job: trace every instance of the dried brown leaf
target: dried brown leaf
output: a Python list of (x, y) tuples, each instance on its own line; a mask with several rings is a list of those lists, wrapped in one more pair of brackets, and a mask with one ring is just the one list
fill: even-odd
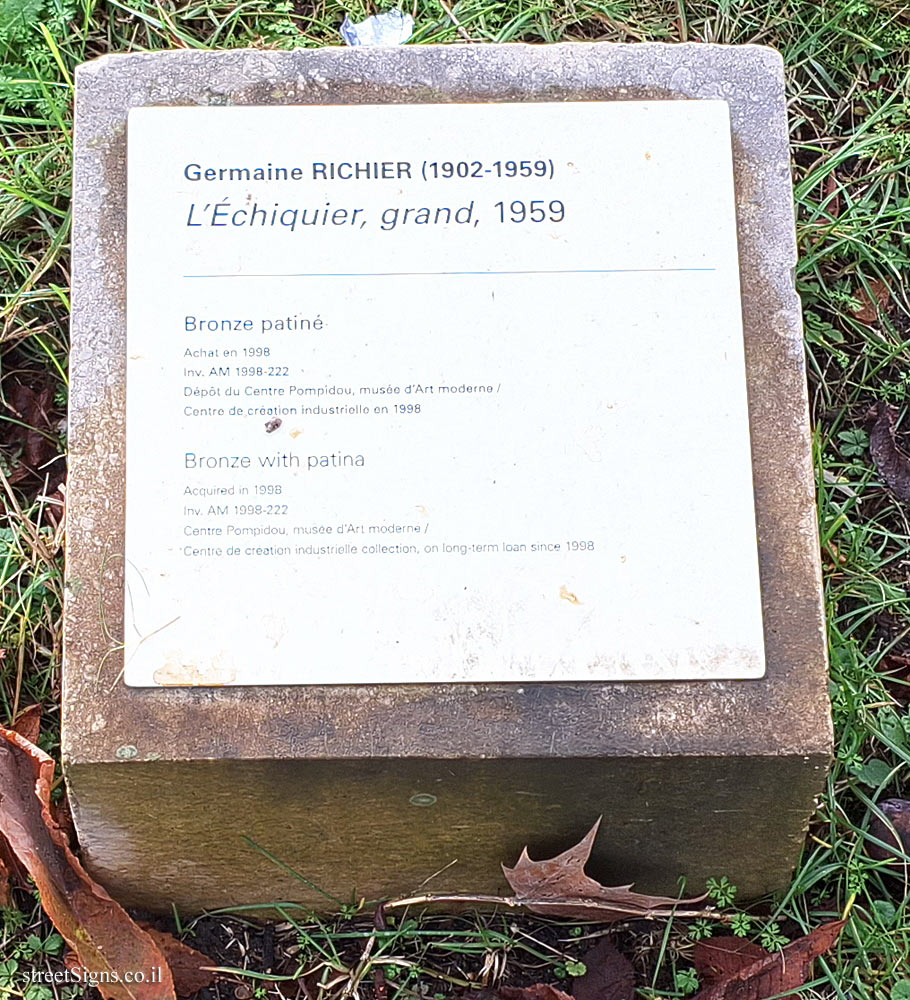
[(725, 977), (733, 975), (749, 965), (766, 957), (769, 953), (758, 945), (744, 938), (733, 936), (722, 936), (698, 941), (694, 947), (693, 963), (702, 983), (706, 985), (712, 985)]
[(887, 818), (887, 822), (875, 814), (870, 822), (868, 832), (870, 836), (889, 846), (882, 847), (871, 841), (867, 842), (866, 852), (869, 857), (878, 860), (898, 860), (902, 854), (910, 854), (910, 801), (896, 798), (877, 803), (878, 808)]
[(696, 993), (692, 1000), (762, 1000), (799, 990), (809, 978), (813, 961), (833, 947), (839, 937), (845, 921), (837, 921), (822, 925), (803, 937), (792, 942), (777, 953), (769, 954), (725, 976), (713, 985)]
[(12, 873), (9, 866), (0, 852), (0, 907), (5, 908), (10, 906), (11, 902), (11, 887)]
[(538, 983), (530, 986), (522, 987), (500, 987), (495, 993), (503, 1000), (574, 1000), (568, 994), (549, 984)]
[(827, 203), (827, 213), (830, 218), (837, 219), (841, 213), (841, 199), (838, 189), (838, 181), (835, 173), (833, 170), (826, 179), (823, 191), (823, 196)]
[(873, 412), (875, 422), (870, 433), (870, 451), (880, 477), (901, 501), (910, 502), (910, 457), (898, 445), (895, 433), (898, 412), (896, 408), (886, 403), (879, 403)]
[(610, 940), (604, 938), (580, 959), (587, 968), (585, 974), (574, 979), (572, 992), (575, 1000), (635, 1000), (635, 974), (631, 962), (620, 952)]
[[(49, 807), (54, 765), (51, 758), (16, 732), (0, 727), (0, 831), (39, 889), (42, 906), (75, 955), (80, 965), (96, 974), (118, 980), (97, 985), (103, 996), (112, 1000), (171, 1000), (175, 994), (173, 980), (162, 952), (151, 939), (102, 888), (90, 878), (69, 848), (66, 837), (53, 820)], [(146, 983), (126, 983), (121, 980), (126, 973), (145, 973)], [(149, 981), (154, 976), (159, 982)]]
[[(50, 386), (37, 390), (14, 380), (6, 389), (6, 402), (15, 422), (10, 422), (5, 430), (5, 436), (9, 445), (20, 452), (20, 465), (14, 469), (9, 478), (11, 482), (17, 482), (31, 475), (44, 477), (43, 467), (60, 454), (53, 427), (53, 410), (54, 392)], [(54, 486), (62, 478), (56, 476)]]
[(688, 899), (644, 895), (631, 891), (631, 885), (606, 887), (583, 873), (600, 824), (599, 820), (578, 844), (554, 858), (542, 861), (531, 860), (525, 847), (514, 868), (501, 867), (519, 902), (531, 900), (526, 907), (534, 913), (584, 921), (605, 923), (639, 917), (668, 914), (672, 909), (702, 901), (706, 896)]
[(863, 285), (857, 290), (856, 297), (860, 304), (859, 308), (853, 310), (854, 318), (867, 325), (875, 324), (879, 319), (882, 312), (886, 311), (890, 301), (890, 289), (881, 279), (871, 279), (868, 283), (868, 289)]
[(37, 744), (40, 732), (43, 707), (39, 704), (34, 704), (19, 711), (12, 723), (11, 728), (33, 744)]
[[(5, 838), (0, 835), (0, 907), (8, 907), (11, 903), (11, 889), (13, 881), (25, 883), (25, 872), (17, 862)], [(36, 743), (40, 732), (42, 706), (36, 704), (25, 708), (18, 712), (10, 727), (32, 743)]]
[(139, 924), (152, 939), (164, 955), (173, 976), (177, 996), (184, 997), (189, 996), (211, 985), (216, 977), (216, 973), (204, 969), (218, 964), (203, 953), (185, 944), (170, 934), (143, 922)]

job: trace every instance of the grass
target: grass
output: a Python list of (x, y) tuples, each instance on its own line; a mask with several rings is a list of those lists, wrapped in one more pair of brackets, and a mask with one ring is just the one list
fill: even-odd
[[(819, 963), (815, 992), (849, 1000), (910, 997), (910, 925), (907, 872), (870, 859), (868, 825), (882, 799), (907, 794), (910, 753), (910, 526), (907, 513), (877, 479), (868, 451), (866, 414), (872, 401), (884, 399), (905, 410), (910, 392), (910, 3), (905, 0), (714, 0), (463, 0), (453, 5), (414, 0), (415, 43), (593, 40), (757, 42), (778, 47), (786, 58), (800, 255), (798, 282), (804, 302), (831, 658), (831, 690), (838, 741), (836, 758), (793, 883), (780, 898), (762, 902), (738, 925), (752, 936), (793, 936), (836, 914), (850, 915), (838, 950)], [(0, 0), (0, 396), (8, 408), (0, 432), (5, 515), (0, 526), (0, 723), (35, 701), (46, 707), (42, 744), (53, 753), (57, 742), (62, 576), (57, 456), (65, 451), (66, 354), (72, 74), (75, 64), (105, 52), (180, 47), (312, 47), (339, 42), (338, 27), (346, 11), (356, 20), (376, 9), (360, 0), (180, 0)], [(353, 995), (383, 967), (390, 999), (451, 993), (459, 982), (554, 980), (587, 948), (594, 930), (488, 916), (409, 919), (378, 936), (364, 958), (372, 927), (356, 916), (320, 925), (291, 912), (271, 933), (272, 967), (307, 974), (315, 997)], [(694, 986), (688, 971), (693, 940), (716, 929), (707, 925), (618, 929), (624, 949), (635, 956), (645, 994), (682, 995)], [(0, 995), (22, 996), (25, 983), (8, 964), (55, 960), (46, 928), (30, 894), (19, 891), (0, 927)], [(265, 944), (242, 917), (216, 916), (189, 929), (228, 965), (264, 974)], [(44, 391), (44, 406), (21, 408), (21, 385)], [(246, 977), (247, 996), (277, 989), (269, 980)], [(48, 987), (29, 987), (29, 1000), (50, 1000)], [(28, 424), (38, 431), (28, 474)]]

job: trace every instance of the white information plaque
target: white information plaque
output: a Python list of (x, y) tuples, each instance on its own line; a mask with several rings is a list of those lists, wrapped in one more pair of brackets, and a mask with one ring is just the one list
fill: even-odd
[(134, 109), (128, 124), (128, 301), (125, 681), (132, 686), (657, 680), (755, 678), (764, 672), (728, 109), (720, 100), (663, 102)]

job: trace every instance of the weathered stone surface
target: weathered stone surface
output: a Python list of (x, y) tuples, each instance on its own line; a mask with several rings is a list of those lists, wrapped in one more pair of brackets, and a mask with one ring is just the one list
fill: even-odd
[[(89, 867), (125, 902), (185, 912), (234, 903), (291, 898), (332, 905), (249, 848), (245, 834), (338, 898), (409, 890), (456, 859), (431, 885), (438, 890), (494, 891), (503, 887), (498, 861), (512, 861), (524, 843), (539, 857), (576, 841), (600, 813), (606, 815), (593, 864), (595, 874), (666, 892), (685, 874), (692, 886), (709, 875), (727, 874), (750, 896), (785, 882), (828, 760), (831, 742), (815, 513), (799, 309), (792, 278), (795, 249), (782, 69), (777, 53), (755, 46), (577, 44), (573, 45), (409, 47), (374, 50), (182, 52), (105, 57), (78, 69), (75, 168), (74, 291), (63, 754), (80, 838)], [(125, 321), (126, 116), (130, 106), (163, 105), (666, 99), (725, 98), (731, 110), (767, 667), (765, 679), (738, 682), (129, 690), (121, 682)]]

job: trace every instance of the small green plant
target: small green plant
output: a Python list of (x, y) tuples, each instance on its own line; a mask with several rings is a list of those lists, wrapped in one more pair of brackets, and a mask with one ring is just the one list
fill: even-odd
[(53, 990), (49, 986), (39, 983), (31, 983), (26, 988), (24, 994), (25, 1000), (53, 1000), (54, 996)]
[(751, 932), (753, 921), (749, 915), (744, 913), (735, 913), (732, 919), (730, 927), (732, 934), (738, 937), (748, 937)]
[(12, 936), (25, 925), (26, 917), (24, 913), (17, 909), (10, 907), (2, 907), (0, 910), (0, 924), (2, 924), (4, 935)]
[(725, 907), (732, 905), (736, 898), (738, 891), (738, 887), (732, 884), (725, 875), (719, 879), (712, 878), (708, 880), (706, 884), (708, 895), (718, 906)]
[(587, 973), (587, 967), (584, 962), (572, 960), (565, 963), (565, 971), (568, 976), (575, 978), (583, 976)]
[(676, 991), (685, 995), (689, 995), (698, 991), (700, 984), (697, 972), (694, 968), (688, 968), (686, 969), (678, 970), (674, 972), (674, 987)]
[(0, 0), (0, 100), (8, 109), (32, 112), (61, 120), (70, 95), (64, 89), (47, 84), (57, 75), (54, 56), (38, 26), (42, 22), (51, 34), (59, 35), (65, 33), (67, 24), (76, 14), (77, 4), (66, 0)]
[(870, 872), (863, 864), (852, 861), (847, 864), (845, 876), (845, 884), (848, 890), (852, 894), (860, 894), (865, 890), (870, 878)]
[(19, 943), (13, 951), (14, 957), (29, 960), (41, 955), (46, 955), (54, 957), (59, 956), (64, 950), (65, 942), (61, 935), (53, 933), (42, 939), (38, 934), (29, 934), (24, 941)]
[(886, 928), (890, 928), (894, 923), (897, 916), (897, 911), (895, 905), (888, 900), (874, 900), (872, 904), (871, 909), (880, 925)]
[(769, 951), (775, 951), (780, 949), (785, 945), (789, 943), (789, 939), (781, 933), (778, 922), (772, 921), (767, 923), (760, 933), (759, 937), (759, 941), (762, 947)]
[(861, 782), (872, 787), (882, 786), (889, 781), (893, 773), (893, 767), (887, 762), (880, 759), (873, 759), (850, 768), (852, 772)]
[(700, 919), (693, 922), (689, 927), (689, 937), (695, 941), (706, 939), (711, 937), (714, 932), (714, 927), (712, 921), (705, 919)]
[(20, 965), (16, 959), (8, 959), (4, 961), (0, 961), (0, 987), (12, 987)]
[(858, 457), (865, 454), (869, 446), (869, 437), (867, 432), (860, 428), (856, 428), (839, 432), (837, 436), (840, 442), (839, 449), (842, 456), (846, 458)]

